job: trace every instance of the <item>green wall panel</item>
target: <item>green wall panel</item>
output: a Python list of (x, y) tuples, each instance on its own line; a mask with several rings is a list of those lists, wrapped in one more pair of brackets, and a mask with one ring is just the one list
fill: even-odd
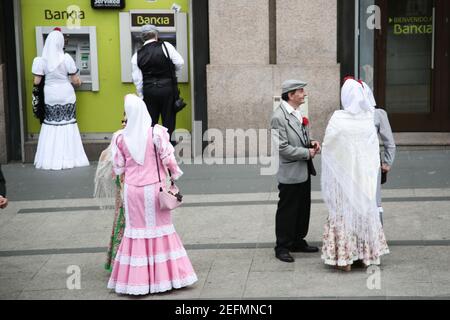
[[(35, 26), (66, 26), (68, 20), (45, 20), (45, 10), (64, 11), (71, 5), (77, 5), (84, 13), (85, 19), (81, 20), (81, 26), (96, 26), (97, 36), (99, 82), (100, 92), (82, 91), (77, 91), (77, 119), (81, 133), (96, 133), (115, 132), (119, 127), (123, 112), (123, 99), (126, 94), (135, 92), (134, 84), (124, 84), (121, 80), (120, 46), (119, 25), (119, 12), (135, 9), (170, 9), (174, 0), (159, 0), (155, 2), (150, 2), (143, 0), (126, 0), (126, 6), (123, 10), (111, 9), (91, 9), (90, 0), (21, 0), (24, 57), (26, 88), (26, 107), (27, 133), (38, 133), (40, 129), (39, 121), (33, 116), (31, 106), (31, 97), (33, 76), (31, 72), (32, 61), (36, 55), (36, 45)], [(190, 84), (180, 84), (181, 95), (189, 105), (177, 115), (177, 128), (191, 129), (191, 97)], [(189, 0), (176, 0), (177, 4), (181, 5), (182, 11), (188, 13), (188, 23), (190, 23), (189, 11)]]

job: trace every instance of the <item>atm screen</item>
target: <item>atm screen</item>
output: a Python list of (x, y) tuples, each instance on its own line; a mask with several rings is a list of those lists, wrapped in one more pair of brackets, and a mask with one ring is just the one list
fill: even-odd
[(163, 41), (171, 43), (176, 49), (176, 34), (174, 33), (168, 33), (166, 34), (159, 34), (159, 38), (162, 42)]
[[(143, 42), (141, 38), (141, 34), (133, 31), (132, 36), (132, 46), (133, 54), (137, 52), (143, 45)], [(159, 36), (159, 40), (171, 43), (176, 49), (176, 33), (160, 33)]]

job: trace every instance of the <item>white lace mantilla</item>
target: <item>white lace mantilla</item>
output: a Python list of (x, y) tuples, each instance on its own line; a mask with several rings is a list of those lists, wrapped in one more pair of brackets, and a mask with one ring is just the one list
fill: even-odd
[(108, 285), (108, 289), (114, 289), (117, 293), (121, 294), (138, 295), (143, 295), (156, 293), (160, 293), (168, 291), (172, 289), (179, 289), (191, 285), (197, 281), (198, 281), (196, 274), (194, 274), (182, 279), (176, 279), (169, 281), (165, 281), (150, 285), (132, 285), (122, 284), (112, 280), (109, 281)]
[(117, 255), (115, 259), (118, 262), (122, 265), (128, 265), (134, 267), (142, 267), (150, 265), (152, 266), (156, 263), (163, 263), (169, 261), (169, 260), (173, 261), (188, 256), (184, 248), (180, 249), (181, 250), (171, 252), (148, 257), (136, 257), (121, 255)]
[(126, 227), (125, 230), (124, 236), (128, 238), (135, 239), (152, 239), (161, 237), (175, 233), (176, 231), (173, 225), (174, 224), (170, 225), (166, 225), (166, 226), (143, 229), (129, 228)]
[(356, 234), (359, 239), (363, 239), (370, 243), (379, 239), (378, 235), (381, 225), (376, 204), (376, 195), (378, 172), (380, 167), (379, 152), (379, 146), (375, 128), (373, 124), (373, 117), (371, 113), (351, 116), (344, 112), (337, 111), (333, 116), (328, 124), (323, 142), (321, 188), (324, 201), (328, 209), (331, 225), (335, 225), (337, 220), (343, 215), (344, 227), (348, 236)]

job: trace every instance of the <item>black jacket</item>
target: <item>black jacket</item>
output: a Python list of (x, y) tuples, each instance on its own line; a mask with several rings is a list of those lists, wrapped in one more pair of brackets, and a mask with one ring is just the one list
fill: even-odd
[(3, 174), (1, 170), (1, 164), (0, 167), (0, 196), (1, 196), (5, 197), (6, 195), (6, 184)]
[[(162, 46), (162, 42), (151, 42), (141, 48), (138, 52), (137, 56), (138, 68), (142, 71), (144, 87), (148, 85), (152, 85), (153, 82), (164, 79), (172, 79), (173, 77), (170, 64), (170, 60), (164, 54)], [(172, 82), (167, 82), (170, 84)]]

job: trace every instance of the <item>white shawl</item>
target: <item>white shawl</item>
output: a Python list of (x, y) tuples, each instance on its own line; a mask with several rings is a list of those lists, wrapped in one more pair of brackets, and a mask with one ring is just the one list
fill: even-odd
[(104, 209), (110, 206), (114, 206), (116, 192), (117, 188), (115, 180), (115, 174), (113, 170), (113, 157), (112, 155), (114, 147), (116, 142), (117, 136), (121, 134), (123, 130), (120, 130), (114, 133), (110, 144), (107, 149), (102, 152), (99, 159), (95, 176), (94, 181), (94, 193), (93, 197), (97, 200), (100, 206)]
[[(345, 110), (335, 112), (328, 124), (323, 144), (322, 155), (322, 175), (321, 179), (322, 195), (329, 211), (330, 226), (343, 222), (345, 234), (349, 237), (357, 236), (358, 240), (367, 243), (371, 247), (380, 245), (378, 239), (381, 228), (376, 201), (377, 179), (380, 166), (378, 138), (374, 124), (374, 112), (368, 107), (362, 87), (358, 82), (349, 79), (342, 89), (342, 99)], [(347, 83), (351, 80), (355, 83)]]

